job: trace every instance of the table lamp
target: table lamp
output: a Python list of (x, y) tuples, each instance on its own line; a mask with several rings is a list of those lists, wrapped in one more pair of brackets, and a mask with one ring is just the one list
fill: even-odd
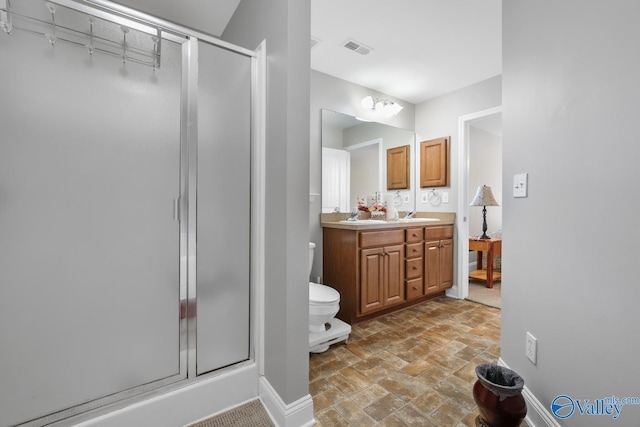
[(483, 185), (478, 187), (477, 191), (473, 200), (469, 206), (483, 206), (483, 233), (478, 239), (487, 239), (491, 238), (486, 234), (487, 229), (486, 214), (486, 206), (499, 206), (493, 195), (490, 186)]

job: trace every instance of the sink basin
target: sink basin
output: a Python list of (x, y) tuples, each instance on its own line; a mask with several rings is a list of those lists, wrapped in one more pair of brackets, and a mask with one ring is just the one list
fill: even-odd
[(401, 218), (397, 220), (401, 222), (427, 222), (440, 221), (440, 219), (436, 218)]
[(387, 222), (384, 220), (366, 219), (362, 219), (364, 220), (358, 220), (354, 221), (344, 220), (340, 221), (340, 223), (355, 224), (353, 225), (362, 224), (382, 224)]

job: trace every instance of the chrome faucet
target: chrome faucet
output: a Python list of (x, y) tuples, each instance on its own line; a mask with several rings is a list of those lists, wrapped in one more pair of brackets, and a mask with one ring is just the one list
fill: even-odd
[(346, 221), (357, 221), (359, 217), (361, 212), (356, 208), (354, 208), (351, 213), (350, 217), (346, 219), (348, 220)]
[(409, 218), (413, 218), (413, 215), (417, 212), (413, 211), (407, 211), (407, 212), (404, 218), (411, 219)]

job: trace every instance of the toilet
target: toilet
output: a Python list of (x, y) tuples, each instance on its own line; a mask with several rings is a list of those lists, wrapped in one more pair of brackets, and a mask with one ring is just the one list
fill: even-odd
[[(328, 349), (330, 345), (342, 341), (347, 341), (352, 327), (334, 316), (339, 312), (340, 293), (332, 287), (316, 283), (309, 282), (309, 351), (315, 353), (322, 353)], [(311, 242), (309, 244), (309, 276), (311, 273), (315, 244)]]

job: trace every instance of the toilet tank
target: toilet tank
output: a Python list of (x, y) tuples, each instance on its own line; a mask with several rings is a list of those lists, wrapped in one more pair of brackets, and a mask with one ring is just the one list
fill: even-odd
[(314, 255), (315, 243), (311, 242), (309, 242), (309, 276), (310, 276), (313, 264)]

